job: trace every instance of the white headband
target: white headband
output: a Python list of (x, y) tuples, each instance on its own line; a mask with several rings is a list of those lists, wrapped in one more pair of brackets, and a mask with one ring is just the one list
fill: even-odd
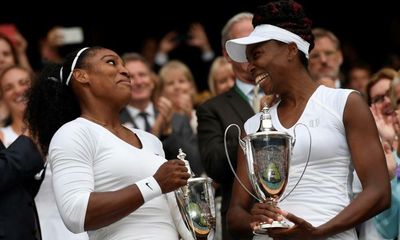
[(307, 59), (310, 53), (308, 53), (310, 44), (299, 36), (285, 29), (272, 25), (267, 24), (263, 24), (257, 26), (250, 34), (249, 36), (241, 38), (233, 39), (226, 42), (226, 48), (227, 52), (231, 59), (237, 62), (247, 62), (246, 51), (247, 45), (258, 43), (270, 40), (277, 40), (285, 43), (289, 43), (293, 42), (296, 43), (298, 49), (304, 53)]
[[(81, 53), (88, 49), (90, 47), (84, 47), (86, 48), (82, 48), (76, 55), (72, 63), (70, 72), (66, 80), (65, 84), (68, 85), (71, 79), (73, 71)], [(61, 82), (62, 80), (62, 76), (63, 68), (61, 68), (60, 70)]]

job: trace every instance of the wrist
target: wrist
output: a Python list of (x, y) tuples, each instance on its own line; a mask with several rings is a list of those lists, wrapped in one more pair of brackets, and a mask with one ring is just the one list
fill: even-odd
[(151, 176), (136, 182), (136, 184), (140, 191), (142, 195), (144, 202), (146, 202), (151, 200), (154, 198), (162, 195), (162, 191), (158, 183), (153, 176)]

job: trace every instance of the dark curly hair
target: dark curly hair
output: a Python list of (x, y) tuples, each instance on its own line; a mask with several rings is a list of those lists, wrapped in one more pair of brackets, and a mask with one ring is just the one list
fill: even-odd
[[(47, 155), (49, 146), (51, 139), (57, 130), (64, 124), (80, 116), (81, 112), (80, 106), (77, 98), (69, 85), (66, 85), (65, 82), (69, 75), (72, 63), (78, 51), (67, 55), (64, 64), (50, 64), (44, 68), (28, 92), (28, 101), (25, 116), (29, 128), (33, 137), (38, 140), (43, 154)], [(81, 53), (76, 63), (75, 68), (87, 68), (87, 58), (94, 55), (97, 51), (103, 47), (91, 47)], [(60, 77), (60, 72), (61, 67), (63, 68), (61, 80)]]
[[(312, 22), (306, 15), (302, 5), (292, 0), (276, 0), (274, 1), (267, 1), (267, 3), (258, 7), (255, 11), (252, 23), (254, 27), (263, 24), (270, 24), (287, 30), (299, 36), (309, 43), (310, 43), (309, 52), (313, 49), (314, 45), (314, 38), (311, 30), (312, 28)], [(307, 66), (308, 62), (307, 58), (305, 57), (304, 53), (300, 52), (301, 62), (302, 60), (303, 65)]]

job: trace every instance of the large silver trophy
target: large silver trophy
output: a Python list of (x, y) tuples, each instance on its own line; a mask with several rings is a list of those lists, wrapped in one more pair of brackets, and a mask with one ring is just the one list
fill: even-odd
[[(225, 130), (225, 149), (228, 160), (234, 174), (238, 181), (246, 191), (260, 202), (264, 202), (276, 206), (279, 199), (282, 199), (282, 195), (288, 182), (288, 175), (290, 162), (292, 154), (292, 149), (295, 142), (291, 136), (284, 132), (279, 132), (273, 127), (270, 113), (268, 107), (263, 107), (260, 118), (260, 127), (256, 133), (249, 134), (240, 140), (240, 129), (236, 124), (232, 124)], [(226, 145), (226, 135), (228, 128), (233, 125), (239, 129), (239, 144), (244, 152), (247, 164), (248, 176), (256, 196), (253, 195), (244, 185), (235, 172), (231, 163)], [(290, 226), (284, 221), (275, 221), (271, 223), (260, 223), (259, 229), (254, 231), (259, 234), (266, 234), (266, 229), (271, 228), (286, 228)], [(308, 164), (309, 156), (307, 163), (298, 181), (300, 181)], [(283, 198), (287, 197), (293, 189)]]
[(176, 190), (175, 189), (175, 194), (180, 212), (185, 223), (186, 228), (190, 231), (193, 238), (197, 240), (202, 239), (210, 240), (214, 239), (216, 221), (215, 216), (214, 190), (211, 184), (212, 182), (211, 178), (205, 177), (195, 177), (191, 170), (189, 163), (185, 158), (186, 154), (180, 149), (179, 150), (178, 159), (183, 160), (191, 176), (188, 180), (188, 184)]

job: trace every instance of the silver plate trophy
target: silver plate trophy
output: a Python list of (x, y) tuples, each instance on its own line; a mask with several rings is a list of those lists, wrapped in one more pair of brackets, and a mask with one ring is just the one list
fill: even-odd
[[(239, 127), (235, 124), (228, 126), (225, 132), (225, 149), (228, 160), (232, 170), (237, 180), (248, 193), (259, 201), (276, 206), (279, 200), (286, 198), (294, 189), (301, 179), (308, 164), (310, 153), (309, 153), (306, 165), (298, 181), (290, 192), (286, 196), (281, 198), (287, 184), (290, 161), (292, 156), (292, 149), (295, 142), (291, 136), (284, 132), (279, 132), (273, 127), (270, 113), (268, 107), (264, 107), (261, 112), (259, 129), (256, 133), (250, 134), (240, 139), (241, 132)], [(235, 172), (230, 160), (226, 144), (226, 136), (228, 129), (232, 126), (236, 126), (239, 131), (239, 144), (244, 152), (247, 164), (248, 176), (256, 196), (253, 195), (244, 185)], [(257, 234), (266, 234), (268, 228), (289, 228), (288, 222), (282, 221), (273, 221), (271, 224), (267, 223), (260, 223), (259, 228), (254, 232)], [(304, 125), (309, 133), (308, 129), (303, 123), (298, 125)], [(310, 138), (310, 150), (311, 148), (311, 136)]]
[(191, 170), (189, 163), (185, 158), (186, 154), (180, 149), (179, 150), (178, 159), (184, 161), (188, 171), (191, 175), (186, 186), (184, 186), (174, 191), (177, 200), (178, 206), (186, 227), (191, 233), (194, 239), (198, 240), (201, 239), (213, 240), (215, 232), (215, 223), (216, 225), (215, 214), (214, 190), (211, 184), (212, 182), (211, 178), (205, 177), (195, 177)]

